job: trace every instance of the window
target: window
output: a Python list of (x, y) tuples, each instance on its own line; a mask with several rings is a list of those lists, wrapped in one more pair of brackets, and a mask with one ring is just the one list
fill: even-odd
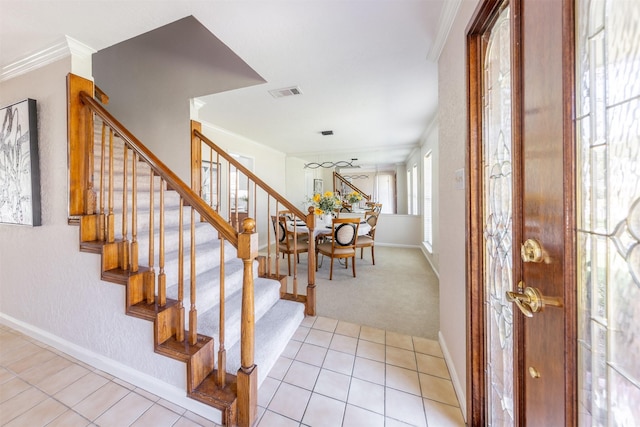
[(411, 184), (410, 197), (411, 203), (409, 213), (416, 216), (419, 212), (418, 205), (418, 175), (417, 164), (414, 164), (411, 171)]
[(430, 151), (424, 156), (423, 173), (424, 185), (423, 192), (424, 196), (423, 215), (424, 243), (430, 252), (432, 249), (432, 226), (433, 228), (432, 219), (432, 176), (433, 172), (432, 163), (432, 156)]
[(407, 179), (406, 183), (407, 189), (407, 212), (410, 213), (412, 212), (412, 203), (411, 190), (412, 192), (411, 170), (407, 168)]
[(394, 213), (395, 187), (394, 175), (387, 173), (382, 173), (377, 175), (376, 176), (376, 190), (377, 196), (375, 200), (382, 204), (382, 209), (381, 213)]

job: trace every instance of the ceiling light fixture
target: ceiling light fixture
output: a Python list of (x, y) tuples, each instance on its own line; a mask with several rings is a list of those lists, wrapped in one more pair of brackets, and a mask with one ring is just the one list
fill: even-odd
[(326, 136), (333, 135), (333, 131), (331, 130), (327, 130), (319, 132), (324, 136)]
[(305, 163), (304, 168), (316, 169), (321, 167), (324, 168), (331, 168), (335, 167), (340, 168), (358, 168), (361, 166), (353, 166), (353, 162), (359, 159), (356, 158), (352, 158), (351, 161), (342, 161), (332, 162), (328, 161), (320, 163), (315, 162)]

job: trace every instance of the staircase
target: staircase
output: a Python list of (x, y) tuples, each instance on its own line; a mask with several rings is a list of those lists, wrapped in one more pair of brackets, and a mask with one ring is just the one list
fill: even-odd
[[(246, 219), (238, 233), (156, 158), (91, 98), (82, 98), (94, 91), (89, 81), (69, 75), (70, 189), (70, 210), (80, 228), (80, 250), (101, 255), (101, 280), (126, 286), (126, 314), (149, 321), (154, 331), (154, 352), (185, 362), (187, 371), (186, 392), (190, 397), (221, 410), (224, 425), (253, 425), (257, 414), (257, 390), (304, 317), (305, 306), (283, 292), (282, 278), (267, 278), (257, 256), (257, 233), (254, 219)], [(93, 114), (85, 106), (92, 105)]]

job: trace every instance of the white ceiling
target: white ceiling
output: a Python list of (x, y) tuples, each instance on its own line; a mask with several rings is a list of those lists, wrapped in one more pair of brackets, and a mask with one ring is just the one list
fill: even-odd
[[(188, 0), (154, 1), (146, 0), (124, 1), (72, 0), (68, 1), (34, 0), (0, 0), (0, 66), (4, 72), (19, 61), (58, 44), (68, 36), (96, 50), (100, 50), (185, 17), (192, 15), (266, 80), (265, 84), (201, 97), (200, 119), (225, 130), (267, 145), (293, 156), (316, 162), (359, 159), (353, 163), (361, 166), (404, 163), (436, 116), (437, 102), (437, 58), (460, 0), (332, 0), (192, 1)], [(267, 91), (292, 86), (299, 86), (303, 95), (275, 99)], [(334, 130), (334, 136), (321, 136), (322, 130)]]

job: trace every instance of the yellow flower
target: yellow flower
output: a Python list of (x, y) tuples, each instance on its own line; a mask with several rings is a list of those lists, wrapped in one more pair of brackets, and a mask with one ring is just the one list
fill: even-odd
[(347, 200), (351, 203), (355, 203), (359, 202), (362, 198), (362, 196), (356, 191), (352, 191), (354, 192), (349, 193), (347, 197)]
[(314, 194), (313, 198), (309, 200), (313, 206), (316, 214), (320, 215), (330, 213), (339, 207), (341, 203), (339, 198), (335, 196), (333, 192), (328, 191), (322, 194)]

